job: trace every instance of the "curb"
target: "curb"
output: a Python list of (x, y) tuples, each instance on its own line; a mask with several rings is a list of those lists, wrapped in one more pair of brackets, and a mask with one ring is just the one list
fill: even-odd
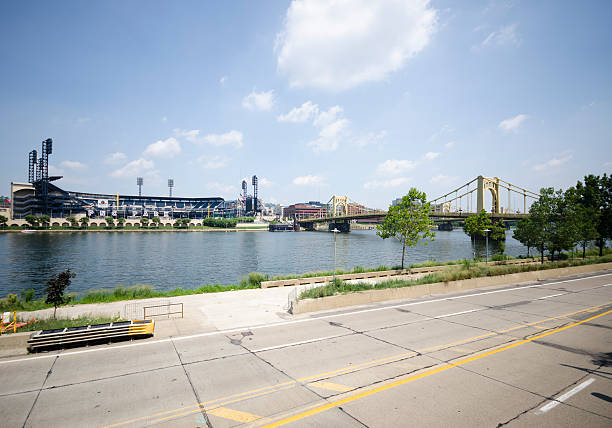
[(557, 278), (578, 274), (612, 270), (612, 262), (598, 264), (518, 273), (496, 276), (474, 278), (463, 280), (410, 286), (399, 288), (393, 288), (377, 290), (367, 290), (346, 294), (337, 295), (314, 299), (291, 301), (290, 313), (295, 314), (327, 310), (386, 301), (417, 297), (437, 295), (474, 289), (496, 285), (503, 285)]

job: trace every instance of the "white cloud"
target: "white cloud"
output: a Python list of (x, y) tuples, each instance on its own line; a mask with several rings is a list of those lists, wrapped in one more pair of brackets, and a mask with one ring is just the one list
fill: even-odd
[(154, 166), (154, 162), (150, 160), (140, 158), (130, 162), (121, 168), (114, 171), (109, 175), (115, 178), (124, 178), (135, 177), (142, 174), (146, 171), (151, 170)]
[(144, 152), (144, 155), (147, 155), (157, 157), (173, 157), (181, 152), (180, 142), (173, 137), (171, 137), (165, 140), (159, 140), (156, 142), (149, 145)]
[(239, 148), (243, 146), (243, 135), (241, 131), (232, 130), (228, 132), (223, 134), (209, 134), (203, 137), (202, 141), (206, 142), (215, 146), (221, 146), (230, 145)]
[(216, 182), (211, 182), (206, 185), (206, 188), (211, 191), (216, 192), (217, 192), (222, 195), (232, 194), (237, 192), (238, 191), (237, 187)]
[(522, 124), (528, 117), (528, 116), (524, 114), (520, 114), (514, 117), (506, 119), (500, 122), (498, 126), (499, 128), (506, 132), (517, 131)]
[(228, 77), (227, 76), (223, 76), (219, 79), (219, 83), (222, 85), (225, 84), (226, 80), (227, 82)]
[(568, 154), (565, 156), (560, 158), (554, 157), (546, 162), (534, 165), (533, 169), (537, 171), (542, 171), (553, 168), (558, 167), (566, 163), (573, 158), (573, 154)]
[(343, 108), (337, 105), (330, 108), (326, 111), (322, 111), (314, 118), (313, 125), (317, 127), (323, 127), (337, 120), (343, 113)]
[(449, 185), (454, 183), (457, 181), (457, 177), (445, 175), (443, 174), (438, 174), (438, 175), (431, 177), (429, 181), (434, 184), (436, 184)]
[(318, 115), (319, 109), (318, 105), (314, 104), (310, 101), (307, 101), (301, 105), (303, 106), (293, 108), (290, 112), (284, 115), (280, 115), (276, 118), (278, 122), (285, 122), (302, 123), (310, 120)]
[(214, 169), (221, 168), (227, 166), (228, 159), (224, 157), (220, 156), (200, 156), (197, 161), (203, 168), (208, 169)]
[(423, 154), (423, 159), (428, 160), (432, 160), (437, 158), (440, 154), (441, 153), (435, 152), (427, 152), (424, 156)]
[(75, 169), (83, 169), (87, 168), (87, 165), (77, 161), (64, 160), (60, 165), (66, 168)]
[(489, 33), (486, 38), (482, 41), (481, 46), (484, 47), (498, 45), (496, 46), (509, 45), (520, 45), (520, 39), (516, 31), (517, 25), (515, 24), (511, 24), (500, 28), (499, 30)]
[(265, 111), (270, 111), (273, 107), (275, 103), (274, 89), (266, 92), (260, 92), (258, 93), (254, 91), (245, 97), (242, 102), (242, 106), (250, 110)]
[(264, 177), (258, 179), (258, 182), (260, 186), (272, 186), (274, 183), (268, 179)]
[(386, 137), (387, 133), (384, 129), (381, 132), (375, 133), (371, 132), (365, 135), (360, 136), (356, 140), (358, 147), (365, 147), (369, 145), (376, 145), (380, 144), (382, 140)]
[(394, 178), (389, 180), (378, 181), (374, 181), (366, 182), (363, 187), (366, 189), (377, 189), (394, 188), (409, 183), (410, 179), (403, 177), (398, 178)]
[(378, 165), (377, 170), (378, 173), (384, 175), (396, 175), (415, 168), (418, 164), (417, 162), (409, 160), (388, 160)]
[(293, 180), (293, 184), (297, 185), (312, 186), (317, 185), (321, 185), (325, 183), (324, 178), (320, 176), (316, 175), (308, 175), (306, 176), (301, 176), (297, 177)]
[(447, 143), (443, 146), (447, 149), (450, 149), (454, 147), (456, 144), (456, 142), (455, 141), (451, 141)]
[(176, 136), (179, 137), (185, 138), (187, 141), (192, 142), (198, 142), (198, 137), (201, 131), (196, 129), (192, 130), (184, 130), (179, 128), (175, 128), (173, 131)]
[(167, 122), (167, 118), (168, 117), (164, 116), (161, 118), (161, 122), (163, 123)]
[(49, 175), (60, 175), (64, 174), (64, 170), (56, 167), (52, 165), (49, 165), (49, 170), (48, 168)]
[(407, 61), (427, 46), (436, 28), (437, 12), (429, 6), (429, 0), (371, 2), (367, 0), (339, 1), (316, 0), (310, 1), (294, 0), (287, 11), (283, 30), (277, 36), (275, 50), (277, 54), (277, 67), (280, 72), (287, 75), (291, 86), (298, 87), (307, 86), (335, 90), (343, 90), (370, 81), (380, 81), (390, 73), (401, 69)]
[(316, 153), (320, 152), (335, 151), (339, 146), (341, 140), (350, 122), (346, 119), (340, 119), (327, 125), (322, 128), (319, 134), (319, 138), (308, 143), (308, 145), (312, 147)]
[(125, 154), (121, 152), (117, 152), (109, 154), (105, 157), (104, 163), (110, 165), (116, 165), (124, 162), (127, 158), (126, 154)]

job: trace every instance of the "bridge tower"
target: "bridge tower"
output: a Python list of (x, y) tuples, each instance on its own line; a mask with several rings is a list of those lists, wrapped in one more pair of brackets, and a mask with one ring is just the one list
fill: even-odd
[(481, 174), (477, 179), (477, 212), (480, 213), (485, 207), (485, 194), (488, 189), (492, 195), (492, 208), (491, 212), (499, 214), (501, 212), (500, 207), (500, 191), (499, 178), (495, 177), (493, 178), (483, 177)]
[(348, 197), (346, 196), (339, 196), (333, 195), (329, 202), (328, 201), (328, 206), (331, 202), (332, 207), (331, 214), (332, 216), (336, 216), (338, 215), (337, 210), (339, 207), (343, 207), (344, 211), (343, 215), (347, 215), (349, 214), (348, 205)]

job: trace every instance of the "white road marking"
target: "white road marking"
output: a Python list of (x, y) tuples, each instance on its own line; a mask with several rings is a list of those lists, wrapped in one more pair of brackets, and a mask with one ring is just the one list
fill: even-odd
[(540, 414), (545, 413), (552, 409), (562, 402), (585, 388), (595, 381), (595, 378), (591, 378), (586, 381), (575, 387), (569, 391), (563, 394), (557, 398), (551, 401), (547, 404), (541, 407), (535, 414)]
[(567, 294), (569, 293), (560, 293), (552, 295), (541, 297), (533, 300), (539, 300), (546, 299), (563, 295)]
[(255, 349), (250, 352), (256, 353), (287, 347), (292, 346), (309, 343), (340, 337), (348, 335), (346, 334), (329, 336), (301, 341), (279, 345), (263, 348)]
[(454, 313), (437, 316), (433, 317), (434, 318), (439, 319), (437, 318), (442, 318), (454, 316), (468, 313), (484, 310), (482, 309), (471, 309), (473, 310), (468, 310)]
[(535, 288), (570, 282), (585, 280), (607, 276), (611, 276), (611, 273), (541, 284), (532, 285), (470, 294), (466, 295), (415, 302), (406, 303), (369, 309), (359, 310), (343, 313), (326, 315), (319, 317), (306, 318), (302, 319), (254, 326), (245, 326), (236, 328), (176, 337), (122, 345), (68, 352), (56, 354), (49, 354), (10, 360), (0, 361), (0, 364), (16, 363), (48, 358), (63, 357), (88, 353), (106, 351), (118, 349), (152, 345), (174, 341), (185, 340), (216, 335), (222, 335), (245, 331), (246, 330), (254, 330), (309, 322), (358, 314), (360, 314), (397, 308), (438, 302), (505, 292), (510, 292), (523, 289)]

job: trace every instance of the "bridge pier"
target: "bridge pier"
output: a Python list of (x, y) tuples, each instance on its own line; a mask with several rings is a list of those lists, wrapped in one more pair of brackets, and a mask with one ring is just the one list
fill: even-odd
[(314, 222), (309, 222), (307, 223), (302, 223), (302, 227), (307, 231), (314, 231), (316, 230)]
[(453, 226), (452, 222), (448, 221), (448, 222), (439, 223), (438, 226), (438, 230), (441, 231), (451, 231), (453, 230)]
[(335, 229), (336, 229), (343, 233), (347, 233), (350, 232), (350, 224), (347, 220), (342, 222), (330, 222), (328, 226), (328, 230), (331, 231)]

